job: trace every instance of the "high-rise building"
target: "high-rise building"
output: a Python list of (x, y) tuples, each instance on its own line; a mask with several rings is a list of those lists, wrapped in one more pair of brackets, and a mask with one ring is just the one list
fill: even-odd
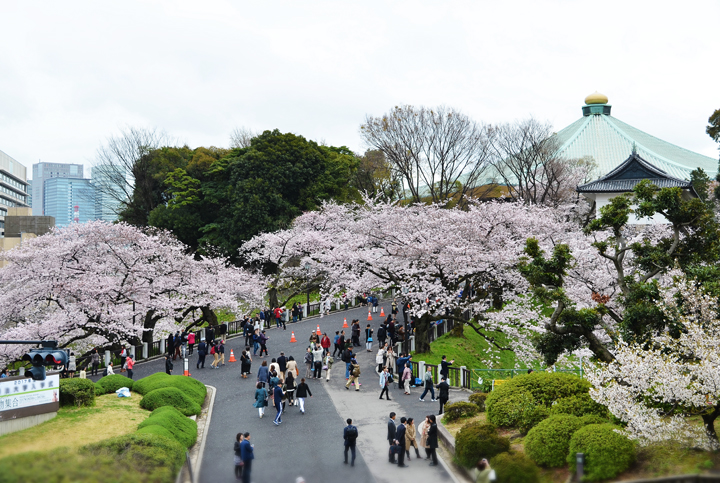
[(95, 215), (96, 219), (102, 220), (108, 222), (113, 222), (117, 220), (119, 211), (125, 196), (124, 188), (126, 185), (126, 172), (124, 167), (115, 165), (99, 165), (91, 168), (91, 181), (94, 186), (96, 211)]
[(0, 150), (0, 236), (4, 236), (4, 219), (9, 208), (18, 207), (27, 207), (27, 198), (28, 188), (26, 167), (5, 153)]
[(27, 187), (27, 191), (26, 204), (30, 207), (32, 207), (32, 180), (27, 180), (28, 185)]
[(45, 180), (43, 193), (44, 201), (44, 214), (55, 218), (55, 226), (64, 227), (74, 222), (82, 223), (96, 219), (95, 198), (94, 188), (89, 179), (62, 177), (53, 177)]
[(53, 163), (40, 162), (33, 165), (33, 180), (32, 207), (34, 216), (41, 216), (46, 214), (50, 216), (55, 216), (45, 212), (45, 199), (44, 197), (46, 180), (54, 178), (83, 178), (83, 164), (77, 164)]

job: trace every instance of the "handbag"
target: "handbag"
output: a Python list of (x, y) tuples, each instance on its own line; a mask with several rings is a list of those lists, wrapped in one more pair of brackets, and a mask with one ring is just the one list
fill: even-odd
[(264, 401), (264, 405), (266, 408), (269, 404), (268, 403), (268, 399), (265, 399)]
[(373, 342), (373, 339), (374, 338), (370, 337), (366, 340), (369, 342)]

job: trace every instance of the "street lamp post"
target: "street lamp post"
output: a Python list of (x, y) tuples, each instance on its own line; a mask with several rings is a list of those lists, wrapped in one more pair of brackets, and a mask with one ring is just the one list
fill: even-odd
[(409, 342), (408, 325), (408, 316), (407, 312), (408, 298), (407, 294), (409, 293), (409, 289), (407, 287), (403, 287), (402, 292), (404, 296), (403, 299), (403, 306), (404, 328), (403, 350), (405, 353), (409, 353), (408, 340)]
[(307, 316), (309, 316), (310, 293), (309, 280), (309, 270), (311, 266), (309, 262), (306, 262), (304, 266), (306, 273), (307, 294), (307, 306), (306, 304), (307, 310)]

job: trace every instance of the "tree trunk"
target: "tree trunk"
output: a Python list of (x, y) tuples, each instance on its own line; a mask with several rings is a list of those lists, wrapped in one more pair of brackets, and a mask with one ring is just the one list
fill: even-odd
[(718, 443), (718, 437), (714, 427), (714, 422), (720, 414), (720, 404), (715, 406), (714, 411), (702, 415), (703, 422), (709, 438), (713, 441), (716, 446)]
[(429, 334), (431, 318), (428, 314), (424, 314), (417, 323), (415, 329), (415, 343), (416, 353), (426, 353), (430, 352)]
[(273, 287), (269, 289), (268, 293), (268, 297), (270, 309), (274, 309), (275, 307), (279, 307), (277, 295), (277, 288)]
[(460, 338), (464, 337), (464, 318), (461, 309), (457, 308), (453, 311), (453, 316), (455, 320), (453, 328), (451, 332), (451, 336)]
[(209, 326), (216, 326), (218, 325), (218, 321), (217, 316), (213, 310), (206, 306), (200, 308), (203, 314), (203, 317), (207, 322)]
[(155, 311), (151, 310), (145, 314), (143, 326), (142, 342), (146, 342), (150, 345), (152, 345), (154, 333), (154, 329), (158, 319), (154, 317)]

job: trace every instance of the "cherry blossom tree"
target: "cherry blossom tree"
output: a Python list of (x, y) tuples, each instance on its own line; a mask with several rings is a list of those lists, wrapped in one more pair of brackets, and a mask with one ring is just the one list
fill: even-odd
[[(262, 302), (263, 286), (259, 277), (249, 272), (230, 265), (225, 259), (204, 257), (196, 259), (187, 253), (186, 247), (164, 231), (146, 232), (127, 224), (108, 224), (100, 221), (73, 225), (28, 241), (19, 247), (1, 254), (10, 263), (0, 270), (0, 332), (3, 339), (57, 339), (62, 347), (71, 346), (79, 351), (93, 346), (112, 346), (122, 342), (139, 343), (171, 330), (205, 321), (212, 325), (218, 323), (214, 311), (221, 308), (236, 312)], [(0, 362), (14, 360), (22, 349), (12, 346), (0, 347)]]
[[(689, 282), (681, 271), (676, 270), (664, 278), (662, 312), (674, 323), (667, 326), (647, 343), (629, 343), (621, 339), (615, 346), (614, 359), (610, 362), (591, 365), (586, 377), (594, 385), (589, 394), (595, 401), (608, 407), (615, 416), (627, 424), (624, 430), (627, 436), (643, 444), (671, 440), (678, 441), (691, 447), (714, 449), (719, 447), (714, 422), (720, 414), (720, 373), (717, 369), (720, 362), (720, 320), (718, 313), (717, 297), (706, 294), (698, 284)], [(691, 420), (690, 416), (701, 416), (703, 425)]]

